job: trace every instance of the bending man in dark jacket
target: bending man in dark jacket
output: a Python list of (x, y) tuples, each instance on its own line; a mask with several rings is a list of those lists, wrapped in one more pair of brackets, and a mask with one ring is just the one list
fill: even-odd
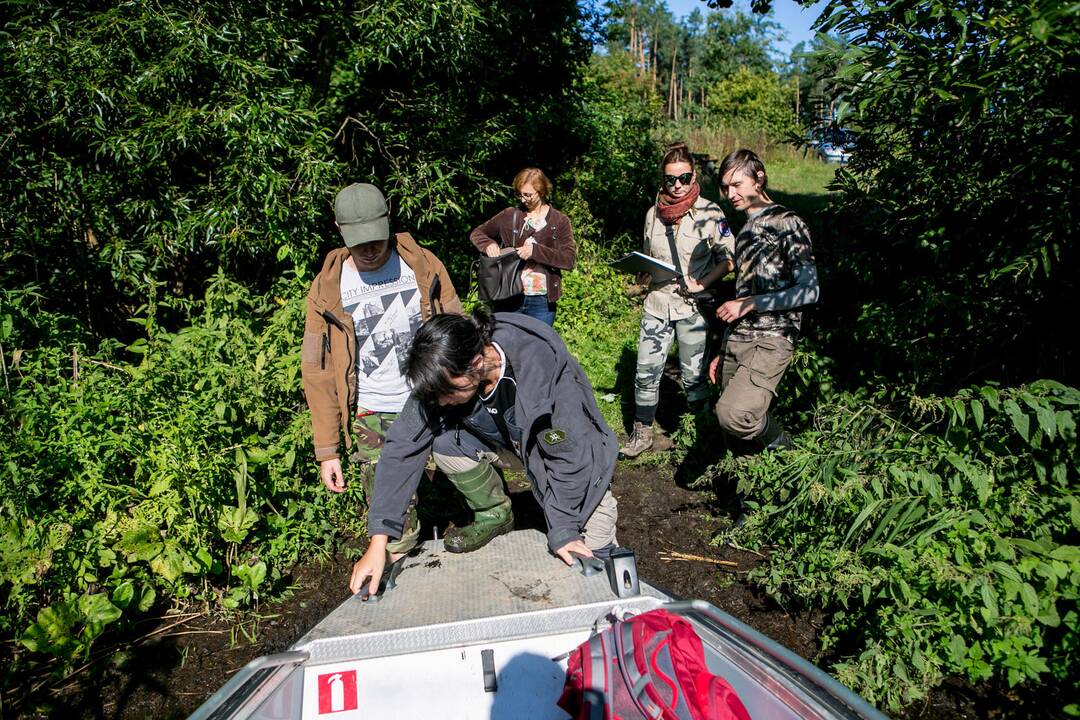
[[(485, 510), (473, 504), (471, 487), (479, 499), (490, 496), (490, 487), (503, 482), (491, 463), (524, 466), (545, 516), (549, 549), (570, 565), (573, 553), (604, 556), (615, 546), (616, 502), (609, 489), (617, 453), (615, 436), (602, 419), (588, 379), (557, 334), (541, 321), (518, 313), (487, 314), (479, 310), (471, 316), (439, 315), (423, 325), (414, 339), (405, 370), (413, 392), (387, 435), (369, 508), (368, 528), (371, 541), (367, 552), (354, 566), (350, 587), (356, 593), (369, 581), (368, 590), (375, 593), (386, 563), (386, 544), (400, 536), (409, 501), (418, 486), (428, 454), (433, 454), (439, 466), (456, 474), (456, 485), (466, 496), (479, 520)], [(512, 529), (512, 517), (500, 530)]]

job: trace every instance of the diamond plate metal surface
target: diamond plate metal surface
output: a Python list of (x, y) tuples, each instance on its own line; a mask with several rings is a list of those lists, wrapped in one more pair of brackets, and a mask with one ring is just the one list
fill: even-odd
[[(707, 667), (730, 683), (753, 717), (777, 719), (884, 720), (884, 716), (810, 664), (705, 602), (666, 604), (674, 598), (642, 581), (638, 596), (620, 599), (611, 590), (605, 573), (587, 577), (548, 554), (544, 535), (536, 531), (520, 531), (498, 538), (480, 551), (463, 555), (447, 553), (439, 541), (426, 543), (406, 564), (396, 588), (377, 601), (346, 600), (292, 647), (307, 653), (306, 660), (293, 660), (287, 680), (251, 689), (241, 676), (230, 681), (250, 696), (240, 699), (236, 718), (303, 718), (315, 712), (308, 681), (347, 667), (365, 684), (368, 702), (387, 709), (380, 717), (563, 717), (554, 710), (565, 665), (562, 654), (587, 638), (595, 626), (613, 614), (644, 612), (663, 605), (689, 620), (703, 639)], [(484, 693), (480, 652), (489, 648), (495, 656), (499, 693)], [(216, 694), (195, 715), (206, 718), (236, 697)], [(445, 706), (451, 696), (458, 705)], [(542, 689), (535, 682), (546, 677)]]
[(358, 659), (456, 646), (491, 640), (527, 637), (588, 627), (615, 606), (643, 612), (671, 598), (643, 583), (641, 596), (621, 600), (614, 595), (604, 574), (586, 577), (548, 552), (545, 536), (534, 529), (502, 535), (478, 551), (465, 554), (447, 553), (441, 541), (426, 542), (406, 562), (394, 588), (377, 601), (362, 602), (357, 596), (349, 598), (292, 646), (310, 651), (310, 664), (333, 662), (345, 658)]

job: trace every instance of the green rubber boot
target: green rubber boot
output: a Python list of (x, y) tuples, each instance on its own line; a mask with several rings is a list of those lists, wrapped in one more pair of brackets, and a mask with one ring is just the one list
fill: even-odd
[(501, 477), (492, 465), (485, 460), (472, 470), (448, 475), (449, 480), (464, 495), (469, 506), (474, 512), (474, 522), (462, 528), (452, 527), (447, 530), (444, 540), (446, 551), (457, 553), (470, 552), (481, 548), (497, 536), (512, 531), (514, 524), (511, 503), (504, 491)]

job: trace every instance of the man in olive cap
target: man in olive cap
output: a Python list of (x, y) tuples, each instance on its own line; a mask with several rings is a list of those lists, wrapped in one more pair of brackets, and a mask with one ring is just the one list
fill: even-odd
[[(332, 492), (341, 493), (345, 488), (338, 446), (342, 435), (352, 461), (362, 463), (361, 474), (367, 496), (371, 498), (374, 471), (388, 428), (403, 408), (410, 393), (403, 370), (414, 334), (426, 319), (443, 312), (461, 313), (462, 307), (443, 263), (406, 233), (390, 234), (386, 201), (380, 190), (371, 184), (357, 183), (340, 190), (335, 199), (335, 223), (346, 246), (329, 252), (309, 291), (302, 349), (302, 378), (312, 420), (314, 450), (324, 485)], [(494, 508), (501, 522), (468, 535), (466, 543), (457, 546), (448, 534), (448, 548), (467, 552), (507, 529), (510, 503), (500, 485), (481, 498), (461, 487), (470, 505), (486, 519)], [(419, 533), (414, 498), (398, 538), (386, 547), (393, 561), (415, 546)]]

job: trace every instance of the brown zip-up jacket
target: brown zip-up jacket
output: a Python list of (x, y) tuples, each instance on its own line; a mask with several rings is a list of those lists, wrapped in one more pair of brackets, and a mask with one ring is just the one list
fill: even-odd
[(538, 232), (523, 229), (526, 214), (518, 208), (507, 208), (471, 232), (470, 240), (482, 253), (492, 242), (502, 247), (520, 247), (530, 238), (536, 239), (531, 260), (547, 275), (548, 301), (555, 302), (562, 296), (561, 275), (563, 270), (572, 270), (576, 262), (576, 247), (569, 218), (561, 212), (550, 206), (546, 218), (547, 224)]
[[(345, 313), (341, 300), (340, 281), (342, 264), (351, 256), (347, 247), (341, 247), (327, 254), (321, 271), (314, 280), (308, 294), (305, 327), (302, 344), (301, 371), (305, 394), (311, 413), (315, 459), (320, 462), (338, 457), (339, 439), (344, 433), (346, 448), (352, 447), (348, 424), (356, 405), (356, 340), (352, 317)], [(420, 293), (421, 317), (425, 321), (434, 314), (445, 312), (462, 313), (462, 306), (443, 263), (431, 252), (423, 248), (407, 233), (396, 233), (395, 248), (402, 259), (414, 272)]]

